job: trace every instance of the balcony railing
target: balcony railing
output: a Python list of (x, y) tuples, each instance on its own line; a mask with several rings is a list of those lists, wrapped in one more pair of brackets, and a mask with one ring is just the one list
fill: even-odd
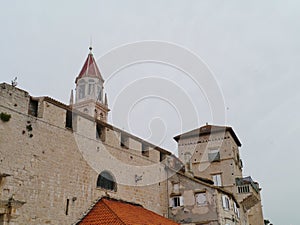
[(240, 185), (242, 186), (238, 186), (238, 193), (250, 193), (250, 185)]
[(259, 193), (259, 189), (258, 185), (254, 182), (250, 176), (249, 177), (241, 178), (236, 178), (236, 184), (238, 187), (238, 193), (245, 193), (250, 192), (250, 186), (257, 192), (255, 193)]
[(250, 209), (260, 201), (259, 190), (259, 188), (257, 184), (253, 181), (251, 177), (247, 177), (243, 178), (236, 178), (237, 193), (240, 194), (241, 202), (241, 203), (246, 209)]

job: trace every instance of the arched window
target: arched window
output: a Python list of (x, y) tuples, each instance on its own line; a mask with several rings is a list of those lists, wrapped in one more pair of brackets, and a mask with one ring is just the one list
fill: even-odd
[(78, 98), (81, 99), (85, 97), (85, 86), (86, 85), (82, 84), (78, 86)]
[(117, 186), (115, 180), (113, 176), (110, 172), (106, 171), (102, 171), (99, 175), (97, 181), (97, 187), (103, 188), (103, 189), (115, 191), (117, 190)]

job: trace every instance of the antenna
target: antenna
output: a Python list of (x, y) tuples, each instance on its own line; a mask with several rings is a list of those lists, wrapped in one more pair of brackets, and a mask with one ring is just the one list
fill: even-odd
[(11, 85), (14, 87), (16, 87), (18, 83), (17, 82), (17, 77), (16, 77), (12, 80), (11, 81)]
[(89, 50), (92, 51), (92, 34), (90, 37), (90, 45)]

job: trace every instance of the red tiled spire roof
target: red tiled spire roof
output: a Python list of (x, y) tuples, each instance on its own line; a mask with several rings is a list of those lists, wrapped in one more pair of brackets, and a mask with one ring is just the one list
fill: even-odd
[(78, 80), (79, 79), (83, 77), (94, 77), (98, 78), (103, 81), (104, 81), (102, 77), (99, 69), (97, 65), (91, 50), (92, 50), (92, 47), (90, 47), (90, 53), (89, 53), (87, 58), (80, 72), (75, 81), (76, 84)]
[(98, 201), (84, 218), (79, 222), (75, 225), (113, 225), (111, 224), (118, 225), (179, 225), (179, 224), (142, 207), (142, 206), (118, 200), (106, 198), (103, 198)]

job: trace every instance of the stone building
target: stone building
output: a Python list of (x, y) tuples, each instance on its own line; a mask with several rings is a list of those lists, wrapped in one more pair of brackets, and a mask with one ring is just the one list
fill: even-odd
[[(107, 98), (104, 92), (104, 81), (91, 51), (75, 81), (76, 86), (75, 101), (72, 92), (69, 106), (48, 97), (32, 97), (29, 93), (14, 86), (4, 83), (0, 84), (0, 224), (6, 225), (10, 224), (72, 224), (77, 222), (98, 198), (105, 196), (142, 205), (145, 208), (182, 224), (220, 224), (261, 225), (257, 222), (262, 217), (258, 184), (247, 178), (242, 177), (241, 163), (238, 154), (239, 142), (232, 129), (227, 128), (223, 139), (212, 132), (214, 137), (188, 133), (175, 137), (178, 142), (179, 159), (168, 151), (107, 123), (107, 115), (109, 111)], [(210, 159), (215, 159), (206, 165), (204, 170), (199, 170), (203, 161), (201, 155), (205, 155), (206, 147), (201, 147), (203, 143), (212, 143), (212, 139), (220, 150), (209, 148)], [(179, 158), (185, 163), (184, 168)], [(216, 175), (222, 173), (220, 178)]]
[(168, 187), (168, 193), (170, 197), (170, 207), (168, 213), (170, 218), (182, 224), (207, 224), (211, 225), (228, 224), (245, 224), (243, 220), (243, 214), (241, 215), (239, 203), (233, 194), (223, 189), (210, 184), (205, 180), (200, 178), (190, 177), (179, 172), (169, 178)]
[(242, 207), (244, 214), (248, 217), (247, 219), (250, 225), (264, 225), (263, 218), (259, 184), (253, 181), (251, 177), (244, 177), (242, 172), (243, 164), (240, 157), (239, 148), (241, 144), (237, 136), (231, 127), (217, 126), (207, 124), (199, 128), (174, 137), (178, 144), (178, 150), (179, 158), (184, 162), (187, 169), (192, 175), (212, 180), (215, 186), (221, 187), (234, 195)]

